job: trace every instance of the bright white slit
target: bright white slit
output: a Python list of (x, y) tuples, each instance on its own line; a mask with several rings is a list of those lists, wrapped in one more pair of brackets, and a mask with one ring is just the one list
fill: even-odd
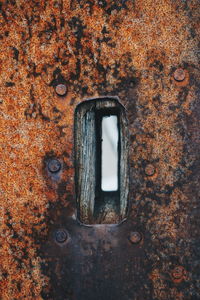
[(104, 191), (117, 191), (118, 189), (118, 147), (119, 133), (117, 124), (118, 122), (117, 116), (106, 116), (102, 118), (102, 157), (101, 172), (102, 176), (101, 181), (101, 189)]

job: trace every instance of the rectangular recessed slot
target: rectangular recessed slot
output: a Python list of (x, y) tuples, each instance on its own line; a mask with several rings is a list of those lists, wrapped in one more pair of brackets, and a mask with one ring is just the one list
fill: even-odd
[(89, 224), (115, 224), (120, 222), (125, 219), (127, 213), (128, 203), (128, 133), (127, 122), (124, 109), (117, 99), (109, 98), (102, 98), (86, 101), (78, 105), (75, 114), (75, 168), (76, 174), (75, 178), (76, 184), (77, 210), (77, 216), (82, 223)]

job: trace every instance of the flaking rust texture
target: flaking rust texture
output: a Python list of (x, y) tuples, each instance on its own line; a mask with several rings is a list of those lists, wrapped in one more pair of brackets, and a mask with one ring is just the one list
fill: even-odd
[[(200, 115), (199, 64), (200, 4), (198, 0), (184, 1), (161, 0), (93, 1), (32, 1), (9, 0), (0, 2), (0, 114), (1, 134), (0, 151), (1, 155), (0, 166), (1, 247), (0, 252), (0, 299), (76, 299), (66, 290), (66, 295), (59, 296), (51, 293), (54, 283), (51, 277), (51, 273), (60, 271), (48, 269), (48, 260), (41, 251), (42, 246), (48, 238), (50, 228), (59, 223), (59, 215), (73, 216), (75, 212), (73, 134), (74, 111), (77, 104), (86, 99), (102, 96), (118, 96), (121, 102), (125, 106), (129, 122), (130, 140), (130, 189), (129, 198), (131, 203), (130, 216), (134, 232), (137, 227), (148, 239), (148, 243), (140, 244), (143, 248), (145, 263), (142, 271), (139, 266), (136, 273), (144, 272), (147, 276), (138, 282), (142, 289), (149, 291), (142, 297), (145, 299), (200, 299), (200, 294), (199, 191), (200, 170), (199, 166), (200, 150)], [(58, 177), (48, 173), (47, 165), (50, 158), (60, 159), (63, 168)], [(178, 67), (184, 69), (186, 78), (182, 81), (175, 81), (173, 74)], [(67, 87), (67, 93), (62, 97), (56, 94), (56, 85), (65, 83)], [(126, 282), (128, 296), (123, 299), (142, 299), (141, 294), (133, 298)], [(145, 172), (151, 164), (156, 169), (152, 172)]]

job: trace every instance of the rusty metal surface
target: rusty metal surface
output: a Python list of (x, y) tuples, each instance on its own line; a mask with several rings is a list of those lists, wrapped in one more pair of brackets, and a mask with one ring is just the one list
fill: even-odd
[[(198, 0), (186, 1), (159, 0), (111, 1), (26, 1), (5, 0), (0, 2), (0, 86), (1, 162), (0, 204), (1, 210), (0, 299), (92, 299), (92, 295), (97, 294), (97, 299), (200, 299), (199, 183), (200, 178), (199, 163), (200, 154), (199, 53), (199, 25), (200, 5)], [(129, 122), (130, 140), (130, 193), (131, 209), (128, 221), (117, 227), (83, 227), (74, 220), (75, 212), (73, 134), (74, 110), (81, 101), (100, 96), (118, 96), (126, 109)], [(60, 228), (68, 231), (70, 235), (61, 247), (55, 240), (55, 231)], [(58, 173), (49, 171), (49, 162), (55, 158), (60, 160), (61, 168)], [(142, 240), (135, 244), (131, 242), (131, 232), (140, 232)]]
[(131, 221), (118, 225), (111, 225), (81, 226), (74, 220), (63, 217), (61, 218), (63, 227), (68, 229), (68, 239), (64, 242), (58, 243), (55, 238), (55, 234), (60, 227), (55, 228), (51, 233), (49, 240), (44, 247), (45, 256), (48, 257), (48, 261), (51, 266), (48, 270), (54, 284), (46, 296), (50, 299), (86, 299), (90, 300), (95, 299), (99, 300), (104, 299), (151, 299), (151, 284), (149, 285), (148, 273), (146, 271), (149, 262), (145, 255), (144, 249), (148, 246), (149, 236), (144, 236), (138, 241), (130, 238), (129, 234), (133, 228), (137, 228), (135, 223)]

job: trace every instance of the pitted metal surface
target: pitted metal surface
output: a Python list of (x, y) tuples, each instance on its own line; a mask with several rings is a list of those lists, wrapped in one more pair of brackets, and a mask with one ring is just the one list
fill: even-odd
[[(200, 178), (199, 163), (200, 144), (199, 63), (200, 5), (198, 0), (182, 1), (163, 0), (89, 1), (35, 1), (9, 0), (0, 2), (0, 86), (1, 162), (0, 204), (1, 210), (0, 299), (95, 299), (130, 299), (187, 299), (200, 299), (199, 214), (199, 182)], [(84, 227), (75, 221), (76, 208), (74, 178), (74, 152), (73, 129), (75, 108), (82, 101), (101, 96), (117, 96), (125, 107), (129, 123), (130, 141), (130, 188), (129, 195), (131, 203), (130, 213), (127, 221), (117, 227)], [(58, 172), (49, 172), (48, 163), (56, 158), (62, 165)], [(57, 230), (66, 230), (66, 239), (61, 246), (54, 236)], [(141, 242), (134, 244), (130, 242), (130, 232), (138, 232), (142, 237)]]

